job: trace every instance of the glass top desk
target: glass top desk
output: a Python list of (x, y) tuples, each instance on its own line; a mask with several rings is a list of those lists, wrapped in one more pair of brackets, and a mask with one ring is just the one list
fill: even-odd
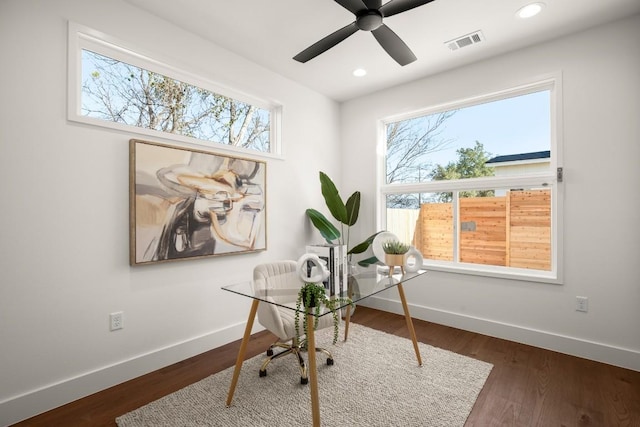
[[(396, 273), (389, 275), (388, 268), (374, 265), (366, 268), (359, 267), (359, 272), (348, 277), (347, 288), (339, 297), (348, 297), (355, 303), (386, 290), (397, 288), (402, 305), (407, 325), (413, 344), (418, 363), (422, 365), (421, 358), (415, 332), (403, 289), (403, 283), (409, 282), (426, 273), (425, 269), (409, 273)], [(270, 289), (268, 284), (258, 292), (254, 291), (253, 282), (247, 281), (222, 287), (222, 289), (249, 298), (253, 300), (244, 334), (238, 354), (226, 405), (230, 406), (232, 401), (242, 365), (245, 357), (246, 350), (259, 303), (274, 304), (293, 311), (297, 311), (295, 307), (274, 302), (273, 296), (285, 296), (287, 301), (295, 301), (300, 287)], [(309, 379), (313, 423), (314, 427), (320, 426), (316, 357), (315, 351), (308, 351)], [(315, 348), (314, 325), (313, 319), (316, 315), (312, 309), (306, 310), (303, 306), (300, 310), (308, 317), (306, 335), (308, 348)], [(347, 341), (351, 310), (351, 305), (346, 303), (335, 308), (338, 309), (346, 308), (345, 327), (345, 341)], [(326, 310), (317, 316), (329, 315), (332, 311)], [(299, 280), (301, 286), (303, 281)]]

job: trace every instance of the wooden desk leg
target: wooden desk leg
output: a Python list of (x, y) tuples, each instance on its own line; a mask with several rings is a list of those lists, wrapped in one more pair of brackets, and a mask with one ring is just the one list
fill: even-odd
[(315, 318), (311, 312), (314, 308), (309, 308), (307, 312), (307, 332), (306, 330), (307, 340), (308, 358), (309, 368), (308, 373), (311, 397), (312, 415), (313, 427), (320, 427), (320, 420), (319, 397), (317, 375), (316, 353), (314, 325)]
[(244, 359), (247, 345), (250, 339), (253, 324), (259, 303), (260, 300), (254, 299), (251, 307), (244, 334), (238, 354), (230, 387), (226, 403), (228, 408), (231, 404), (241, 369)]
[(345, 324), (344, 341), (347, 341), (348, 337), (349, 328), (350, 322), (351, 311), (352, 309), (351, 304), (348, 304), (346, 310)]
[[(352, 310), (352, 306), (353, 305), (349, 304), (346, 309), (345, 326), (344, 341), (347, 341), (348, 337), (349, 328), (350, 322), (350, 318)], [(348, 279), (348, 288), (347, 295), (350, 300), (352, 299), (353, 293), (353, 289), (354, 283), (358, 282), (354, 279), (350, 277)], [(353, 284), (352, 281), (354, 282)]]
[(414, 348), (419, 365), (422, 366), (422, 362), (415, 331), (406, 300), (403, 288), (402, 283), (397, 286), (403, 308), (408, 329), (410, 333), (413, 343)]

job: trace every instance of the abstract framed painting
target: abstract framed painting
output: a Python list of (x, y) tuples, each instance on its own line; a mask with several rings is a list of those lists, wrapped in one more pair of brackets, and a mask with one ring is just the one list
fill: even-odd
[(130, 143), (130, 264), (135, 265), (225, 255), (248, 253), (266, 250), (266, 163), (262, 161), (133, 139)]

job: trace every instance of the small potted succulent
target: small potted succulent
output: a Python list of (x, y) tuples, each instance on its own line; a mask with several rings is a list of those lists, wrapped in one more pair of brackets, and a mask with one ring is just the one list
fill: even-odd
[[(334, 323), (333, 345), (337, 342), (339, 333), (339, 327), (338, 308), (346, 304), (354, 305), (350, 298), (334, 297), (336, 298), (328, 298), (325, 292), (325, 288), (322, 284), (310, 283), (304, 283), (304, 285), (300, 288), (296, 304), (295, 323), (296, 336), (297, 342), (301, 342), (300, 339), (301, 331), (299, 323), (300, 312), (304, 313), (305, 309), (313, 308), (315, 319), (314, 328), (316, 328), (318, 323), (318, 316), (321, 314), (322, 306), (326, 307), (332, 312)], [(307, 316), (303, 315), (303, 326), (302, 331), (306, 331), (307, 325)]]
[(402, 271), (404, 272), (405, 254), (410, 250), (410, 246), (397, 240), (391, 240), (383, 243), (382, 248), (385, 253), (385, 262), (390, 268), (390, 274), (392, 273), (394, 266), (400, 266)]

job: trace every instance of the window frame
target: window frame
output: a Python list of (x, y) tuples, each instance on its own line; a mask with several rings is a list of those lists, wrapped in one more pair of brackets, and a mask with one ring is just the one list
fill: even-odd
[[(263, 99), (210, 80), (172, 65), (171, 60), (163, 58), (156, 54), (151, 54), (113, 37), (88, 27), (69, 21), (68, 30), (68, 45), (67, 120), (74, 122), (148, 136), (204, 146), (210, 149), (223, 150), (237, 154), (282, 159), (281, 127), (283, 106), (277, 102)], [(137, 67), (207, 90), (211, 92), (267, 110), (270, 114), (269, 153), (230, 145), (219, 142), (198, 139), (193, 137), (104, 120), (82, 114), (82, 50), (88, 50)]]
[[(392, 194), (453, 192), (454, 224), (454, 261), (440, 261), (424, 259), (423, 267), (430, 270), (544, 283), (563, 284), (563, 229), (562, 225), (563, 211), (564, 187), (558, 177), (557, 171), (562, 165), (562, 76), (559, 72), (534, 79), (529, 83), (485, 94), (437, 105), (408, 113), (386, 117), (378, 121), (378, 145), (377, 184), (377, 228), (381, 230), (386, 229), (386, 196)], [(525, 173), (515, 176), (482, 177), (444, 181), (430, 181), (419, 183), (386, 183), (386, 126), (394, 122), (500, 100), (545, 90), (550, 90), (550, 172)], [(512, 267), (465, 263), (459, 262), (458, 244), (460, 232), (459, 227), (458, 191), (502, 188), (542, 187), (551, 189), (551, 271), (546, 271)]]

